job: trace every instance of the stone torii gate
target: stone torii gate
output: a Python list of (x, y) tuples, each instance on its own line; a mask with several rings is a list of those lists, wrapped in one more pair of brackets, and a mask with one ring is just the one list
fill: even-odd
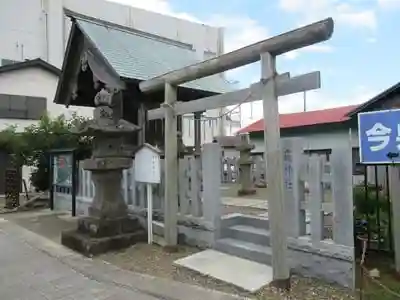
[[(315, 72), (291, 78), (287, 74), (277, 75), (276, 66), (276, 57), (287, 52), (298, 49), (330, 39), (334, 28), (334, 23), (332, 17), (312, 24), (271, 38), (196, 64), (188, 66), (142, 82), (138, 86), (143, 93), (150, 93), (164, 89), (165, 93), (165, 101), (161, 108), (150, 110), (148, 114), (148, 120), (165, 118), (165, 229), (164, 235), (167, 246), (175, 246), (177, 242), (178, 181), (178, 166), (177, 115), (194, 112), (203, 111), (256, 100), (263, 100), (265, 126), (264, 130), (265, 160), (268, 166), (267, 178), (269, 183), (268, 191), (269, 209), (269, 216), (271, 232), (273, 279), (276, 285), (285, 288), (290, 288), (290, 277), (287, 259), (287, 245), (284, 210), (284, 190), (283, 159), (281, 151), (278, 103), (278, 96), (282, 96), (309, 90), (320, 88), (320, 72)], [(184, 83), (219, 73), (255, 62), (261, 60), (261, 80), (248, 88), (219, 95), (204, 98), (184, 103), (177, 101), (177, 86)]]

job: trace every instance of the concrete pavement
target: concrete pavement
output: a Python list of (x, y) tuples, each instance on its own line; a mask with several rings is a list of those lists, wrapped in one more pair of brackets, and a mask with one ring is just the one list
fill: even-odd
[(130, 272), (104, 262), (96, 261), (73, 252), (54, 242), (20, 227), (12, 222), (0, 218), (0, 298), (10, 300), (96, 300), (132, 300), (188, 300), (232, 300), (241, 298), (181, 283)]

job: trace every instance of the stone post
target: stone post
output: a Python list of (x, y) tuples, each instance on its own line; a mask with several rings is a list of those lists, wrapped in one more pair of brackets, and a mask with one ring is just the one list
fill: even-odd
[(214, 143), (203, 144), (202, 160), (203, 180), (203, 203), (204, 219), (213, 225), (214, 235), (213, 243), (218, 239), (220, 231), (220, 225), (222, 212), (221, 191), (220, 187), (221, 167), (221, 149), (220, 144)]
[(302, 151), (303, 141), (301, 138), (291, 138), (287, 139), (282, 139), (283, 160), (284, 168), (285, 201), (286, 214), (291, 217), (287, 219), (289, 237), (290, 236), (295, 238), (306, 235), (306, 216), (305, 211), (302, 207), (302, 203), (305, 203), (304, 187), (304, 183), (301, 178), (300, 174), (303, 161), (302, 162), (303, 155)]
[(165, 82), (165, 101), (164, 105), (165, 109), (165, 176), (164, 203), (164, 236), (166, 244), (165, 249), (169, 251), (175, 251), (178, 241), (178, 226), (177, 222), (178, 206), (178, 142), (177, 117), (174, 110), (174, 106), (177, 100), (177, 87), (169, 84)]
[(256, 193), (253, 183), (252, 173), (252, 169), (253, 161), (251, 157), (251, 152), (254, 148), (254, 145), (250, 144), (249, 135), (247, 134), (241, 134), (240, 137), (241, 143), (235, 148), (240, 152), (240, 156), (238, 161), (239, 169), (239, 178), (240, 188), (238, 191), (238, 196), (252, 195)]
[(335, 243), (347, 246), (354, 247), (354, 237), (353, 228), (354, 224), (353, 217), (353, 166), (352, 161), (351, 144), (337, 147), (332, 149), (331, 161), (332, 187), (333, 205), (334, 209), (333, 220), (333, 239)]

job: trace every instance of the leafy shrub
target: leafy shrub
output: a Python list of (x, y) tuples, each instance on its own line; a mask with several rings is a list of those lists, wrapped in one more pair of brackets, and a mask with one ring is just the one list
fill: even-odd
[(50, 178), (50, 167), (49, 154), (51, 150), (71, 148), (76, 149), (77, 153), (78, 159), (90, 156), (92, 138), (79, 136), (73, 133), (74, 129), (87, 121), (86, 119), (75, 115), (70, 119), (67, 120), (63, 115), (53, 119), (46, 115), (40, 119), (39, 123), (25, 128), (23, 132), (17, 132), (16, 127), (10, 127), (0, 132), (0, 148), (4, 149), (9, 153), (15, 153), (15, 164), (20, 166), (25, 165), (35, 168), (31, 175), (31, 181), (36, 190), (41, 191), (49, 190)]
[(356, 185), (353, 189), (354, 202), (356, 210), (356, 215), (371, 215), (375, 214), (378, 208), (384, 212), (388, 212), (389, 207), (389, 203), (386, 195), (381, 187), (369, 184), (366, 189), (364, 185)]
[[(369, 184), (366, 189), (364, 185), (356, 185), (353, 190), (355, 209), (355, 236), (362, 236), (368, 234), (369, 229), (369, 234), (372, 240), (376, 240), (380, 237), (380, 242), (384, 243), (388, 241), (390, 237), (388, 236), (389, 214), (389, 202), (386, 193), (381, 187)], [(378, 218), (378, 211), (379, 213), (379, 221)]]

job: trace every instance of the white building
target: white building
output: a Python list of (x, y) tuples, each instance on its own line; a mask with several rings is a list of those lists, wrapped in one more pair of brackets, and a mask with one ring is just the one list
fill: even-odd
[[(351, 118), (347, 115), (358, 107), (354, 105), (320, 110), (284, 114), (280, 114), (280, 133), (282, 138), (299, 138), (302, 140), (305, 152), (323, 154), (329, 158), (332, 148), (341, 144), (351, 142), (352, 147), (356, 150), (359, 146), (357, 127), (357, 122), (355, 118)], [(264, 120), (261, 119), (241, 129), (238, 133), (249, 133), (251, 142), (255, 147), (252, 152), (256, 154), (260, 154), (264, 153)]]
[[(11, 1), (0, 1), (0, 37), (2, 41), (0, 45), (0, 65), (4, 65), (39, 58), (57, 68), (61, 69), (71, 23), (69, 15), (73, 12), (93, 17), (159, 36), (161, 38), (172, 40), (191, 45), (200, 59), (208, 58), (223, 53), (223, 29), (188, 21), (102, 0), (15, 0)], [(63, 108), (52, 103), (57, 81), (57, 76), (44, 71), (43, 68), (31, 68), (23, 71), (16, 71), (0, 78), (0, 94), (13, 94), (27, 96), (45, 97), (47, 101), (47, 109), (51, 116), (66, 112)], [(220, 135), (225, 129), (219, 118), (208, 126), (204, 126), (205, 133), (202, 141), (211, 141), (214, 135)], [(188, 129), (184, 129), (183, 137), (185, 144), (193, 144), (194, 136)], [(89, 108), (83, 109), (78, 110), (81, 115), (90, 115), (92, 110)], [(208, 111), (206, 115), (219, 116), (220, 110)], [(18, 123), (21, 128), (30, 122), (25, 120)], [(191, 125), (183, 126), (187, 128), (193, 128), (193, 119)], [(7, 123), (9, 121), (1, 121), (0, 125)], [(17, 123), (16, 119), (11, 123)], [(15, 76), (19, 77), (14, 81)], [(190, 116), (184, 119), (189, 120)]]
[(57, 86), (59, 75), (61, 71), (57, 68), (41, 59), (35, 59), (27, 61), (13, 63), (0, 66), (0, 130), (4, 130), (10, 126), (15, 126), (17, 131), (21, 131), (28, 126), (37, 123), (41, 116), (47, 111), (51, 117), (55, 117), (64, 114), (68, 119), (73, 113), (90, 114), (93, 109), (85, 108), (72, 107), (68, 109), (53, 102)]

